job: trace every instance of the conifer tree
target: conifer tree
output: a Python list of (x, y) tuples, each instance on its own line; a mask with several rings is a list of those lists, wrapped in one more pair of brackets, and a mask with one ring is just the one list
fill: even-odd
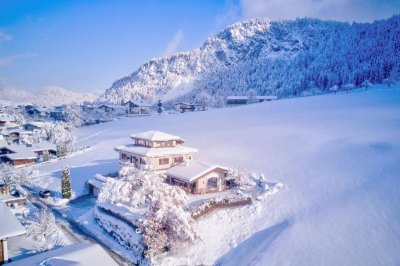
[(61, 185), (62, 197), (65, 198), (69, 199), (71, 197), (72, 193), (71, 189), (70, 172), (70, 168), (66, 166), (64, 166), (62, 170), (61, 177)]

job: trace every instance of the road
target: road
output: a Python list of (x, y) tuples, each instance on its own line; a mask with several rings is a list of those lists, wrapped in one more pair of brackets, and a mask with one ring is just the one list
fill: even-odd
[(123, 266), (128, 265), (133, 265), (131, 263), (120, 255), (109, 248), (99, 239), (94, 235), (86, 230), (85, 228), (81, 227), (79, 223), (62, 215), (62, 213), (44, 200), (39, 197), (35, 194), (28, 190), (27, 191), (27, 199), (33, 203), (36, 207), (40, 209), (46, 206), (50, 210), (54, 213), (58, 224), (60, 228), (65, 234), (67, 236), (75, 242), (78, 243), (96, 243), (102, 246), (107, 253), (113, 258), (116, 263)]

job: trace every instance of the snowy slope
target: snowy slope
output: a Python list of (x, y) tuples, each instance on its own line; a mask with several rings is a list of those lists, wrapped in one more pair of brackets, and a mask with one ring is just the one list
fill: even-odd
[(267, 19), (257, 19), (236, 23), (216, 35), (211, 37), (198, 49), (168, 57), (150, 60), (130, 75), (115, 81), (109, 89), (99, 98), (99, 102), (119, 103), (132, 99), (145, 99), (153, 102), (161, 98), (165, 101), (174, 99), (187, 100), (197, 99), (202, 90), (214, 96), (216, 106), (224, 96), (245, 94), (250, 89), (255, 89), (260, 96), (272, 94), (284, 97), (298, 95), (307, 90), (317, 88), (323, 92), (335, 85), (343, 85), (349, 83), (358, 85), (367, 79), (374, 83), (380, 83), (390, 75), (399, 76), (400, 56), (400, 16), (395, 16), (387, 20), (377, 21), (371, 24), (347, 23), (309, 19), (300, 19), (293, 21), (271, 21)]
[(94, 145), (88, 152), (58, 163), (41, 166), (41, 170), (54, 170), (59, 177), (59, 167), (66, 164), (72, 165), (72, 185), (76, 194), (83, 193), (83, 183), (96, 172), (105, 173), (114, 171), (118, 168), (117, 154), (112, 147), (131, 142), (129, 136), (133, 133), (152, 129), (164, 131), (184, 137), (188, 145), (200, 149), (196, 159), (227, 165), (238, 165), (265, 174), (266, 178), (284, 183), (288, 187), (262, 204), (219, 212), (209, 216), (196, 224), (202, 239), (193, 246), (183, 249), (182, 253), (160, 258), (160, 265), (190, 264), (255, 265), (396, 265), (400, 263), (400, 199), (398, 195), (400, 187), (400, 88), (399, 83), (394, 90), (378, 85), (371, 90), (283, 100), (240, 107), (192, 113), (134, 118), (129, 118), (79, 129), (81, 144)]

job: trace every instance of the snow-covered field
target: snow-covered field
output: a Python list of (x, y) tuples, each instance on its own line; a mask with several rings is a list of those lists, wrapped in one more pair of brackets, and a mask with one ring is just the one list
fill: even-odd
[[(151, 129), (164, 131), (183, 137), (188, 145), (200, 149), (196, 159), (231, 166), (241, 166), (247, 169), (264, 173), (266, 179), (280, 181), (287, 186), (282, 191), (261, 203), (251, 206), (221, 211), (206, 217), (196, 224), (202, 240), (179, 253), (162, 259), (162, 264), (192, 264), (253, 265), (396, 265), (400, 263), (400, 170), (400, 86), (390, 90), (383, 86), (375, 86), (371, 90), (283, 100), (239, 107), (192, 113), (128, 118), (93, 126), (81, 128), (78, 133), (81, 145), (93, 146), (88, 151), (65, 160), (38, 167), (40, 171), (51, 172), (59, 178), (61, 165), (71, 165), (72, 185), (76, 196), (84, 193), (84, 183), (96, 173), (106, 174), (118, 170), (118, 156), (113, 147), (131, 142), (129, 136), (133, 133)], [(54, 190), (60, 184), (52, 178), (40, 182)]]

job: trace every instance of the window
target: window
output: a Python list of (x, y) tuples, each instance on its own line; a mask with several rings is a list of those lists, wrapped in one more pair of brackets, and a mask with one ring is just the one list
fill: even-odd
[(169, 158), (163, 158), (159, 159), (159, 165), (164, 165), (169, 164)]
[(179, 163), (183, 162), (183, 157), (174, 157), (174, 163)]
[(207, 183), (207, 187), (210, 188), (217, 188), (218, 184), (218, 178), (216, 177), (212, 177), (208, 179)]

